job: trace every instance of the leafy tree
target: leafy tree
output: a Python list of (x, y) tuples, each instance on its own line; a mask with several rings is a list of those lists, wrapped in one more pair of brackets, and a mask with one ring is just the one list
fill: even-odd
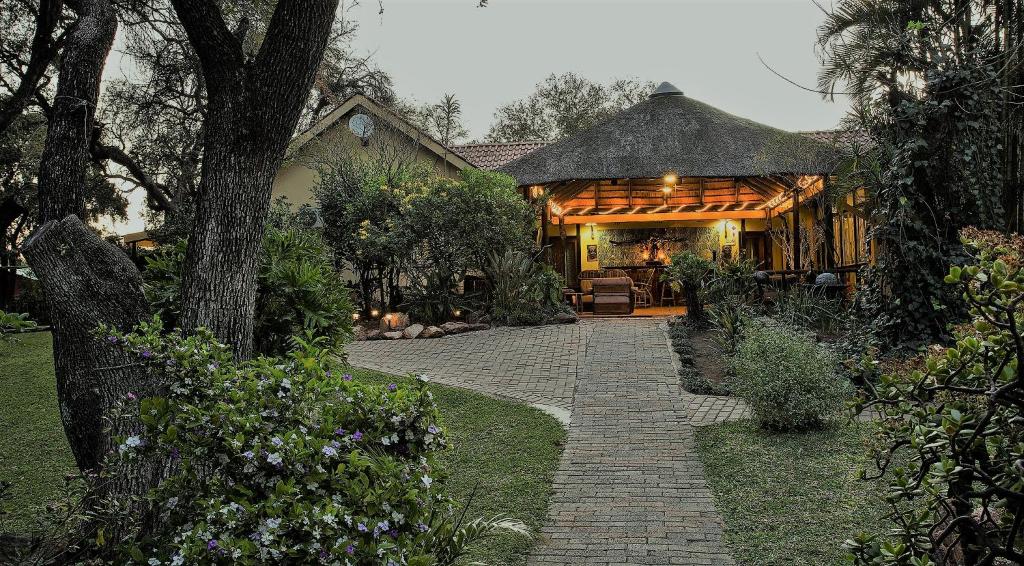
[(1021, 421), (1021, 399), (1024, 394), (1024, 366), (1020, 362), (1024, 349), (1021, 307), (1024, 302), (1024, 241), (1020, 237), (1006, 238), (996, 233), (968, 231), (964, 238), (978, 251), (968, 267), (952, 266), (945, 280), (970, 305), (971, 321), (957, 328), (953, 346), (933, 352), (917, 370), (883, 376), (875, 387), (868, 383), (857, 408), (875, 407), (882, 415), (876, 426), (880, 442), (874, 451), (879, 475), (891, 478), (887, 496), (894, 528), (891, 534), (868, 533), (846, 542), (859, 565), (995, 564), (1024, 562), (1024, 540), (1021, 536), (1024, 500), (1024, 426)]
[(535, 92), (526, 98), (515, 101), (498, 108), (488, 136), (489, 140), (497, 142), (556, 140), (572, 135), (621, 110), (645, 99), (656, 88), (653, 83), (627, 79), (614, 80), (610, 85), (598, 84), (570, 72), (559, 75), (552, 74), (536, 86)]
[(965, 222), (1000, 228), (1006, 226), (1004, 206), (1015, 189), (1007, 186), (1008, 159), (1002, 147), (1019, 125), (1020, 114), (1007, 114), (1006, 98), (1020, 87), (1007, 83), (1006, 50), (1011, 46), (1002, 32), (1020, 24), (1007, 21), (1007, 8), (1020, 15), (1020, 3), (1008, 2), (990, 19), (991, 3), (971, 1), (919, 0), (909, 1), (849, 0), (837, 3), (818, 32), (824, 67), (819, 78), (825, 96), (832, 96), (843, 86), (855, 100), (854, 125), (870, 132), (875, 143), (870, 153), (856, 159), (849, 186), (867, 188), (868, 198), (860, 212), (871, 219), (870, 237), (878, 249), (877, 267), (870, 272), (860, 303), (892, 342), (920, 340), (942, 335), (948, 322), (962, 315), (963, 310), (941, 281), (949, 263), (965, 259), (957, 234)]

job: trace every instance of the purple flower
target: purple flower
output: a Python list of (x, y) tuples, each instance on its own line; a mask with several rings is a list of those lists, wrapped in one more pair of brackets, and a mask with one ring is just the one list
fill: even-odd
[(381, 531), (385, 531), (389, 530), (390, 526), (387, 520), (384, 521), (382, 521), (377, 524), (377, 528), (381, 530)]
[(432, 424), (428, 426), (428, 432), (432, 434), (437, 434), (440, 430), (436, 425)]
[(351, 374), (347, 373), (345, 373), (344, 375), (343, 373), (342, 379), (345, 381), (352, 381), (353, 378)]
[(350, 555), (354, 555), (355, 549), (354, 544), (350, 544), (346, 547), (345, 552)]
[(389, 391), (391, 391), (393, 392), (397, 390), (397, 385), (394, 383), (390, 383), (387, 387)]
[(333, 457), (338, 454), (337, 450), (331, 446), (325, 446), (321, 449), (323, 454), (328, 457)]
[(283, 445), (283, 441), (278, 437), (274, 437), (271, 442), (274, 446), (279, 447)]
[(153, 357), (153, 353), (149, 350), (148, 349), (144, 349), (140, 354), (142, 358), (147, 359), (151, 358)]
[(389, 536), (390, 536), (397, 539), (399, 535), (399, 533), (397, 529), (392, 529), (388, 531)]
[(332, 374), (331, 370), (325, 370), (325, 376), (329, 378), (333, 375)]
[(177, 460), (180, 456), (179, 448), (175, 447), (171, 449), (170, 455), (173, 460)]
[(241, 455), (247, 459), (251, 460), (255, 457), (254, 453), (250, 450), (248, 450)]
[(366, 527), (365, 523), (361, 522), (357, 525), (357, 530), (364, 533), (368, 531), (367, 527)]
[(426, 532), (430, 529), (429, 528), (425, 523), (420, 522), (419, 524), (418, 522), (417, 528), (422, 532)]
[(329, 554), (326, 550), (322, 550), (319, 554), (320, 559), (322, 560), (326, 560), (329, 558)]
[(133, 401), (137, 399), (137, 396), (132, 392), (128, 392), (126, 396), (129, 401)]
[(117, 344), (118, 342), (118, 337), (113, 335), (112, 335), (108, 337), (108, 341), (112, 344)]
[(358, 430), (352, 435), (352, 439), (356, 441), (360, 441), (362, 439), (363, 435), (364, 434), (360, 431)]
[(215, 539), (211, 539), (208, 543), (207, 548), (212, 551), (218, 547), (218, 543)]
[(339, 428), (334, 431), (336, 435), (340, 436), (344, 436), (347, 432), (346, 430), (342, 428)]
[(338, 449), (341, 447), (341, 443), (335, 440), (330, 442), (330, 444), (333, 448)]

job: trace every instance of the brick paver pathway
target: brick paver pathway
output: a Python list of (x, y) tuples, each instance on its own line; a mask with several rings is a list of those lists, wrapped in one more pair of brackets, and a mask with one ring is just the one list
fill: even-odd
[(691, 407), (694, 396), (682, 396), (671, 353), (658, 320), (646, 319), (587, 320), (576, 325), (529, 328), (503, 328), (440, 339), (358, 343), (348, 346), (350, 363), (390, 373), (426, 373), (437, 381), (523, 401), (571, 410), (568, 440), (555, 481), (548, 522), (530, 558), (530, 564), (556, 565), (718, 565), (733, 564), (722, 545), (722, 526), (694, 446)]

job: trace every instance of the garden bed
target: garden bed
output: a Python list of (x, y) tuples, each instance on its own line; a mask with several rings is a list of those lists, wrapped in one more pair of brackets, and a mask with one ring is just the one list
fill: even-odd
[[(537, 532), (546, 516), (553, 475), (557, 467), (566, 433), (557, 420), (533, 408), (476, 394), (464, 390), (433, 384), (431, 388), (441, 411), (452, 448), (443, 455), (450, 477), (447, 487), (451, 496), (462, 505), (473, 497), (466, 518), (489, 517), (505, 514), (523, 521)], [(0, 480), (13, 482), (12, 499), (0, 503), (11, 515), (6, 527), (16, 531), (29, 528), (38, 512), (58, 490), (66, 473), (73, 471), (74, 463), (61, 425), (56, 402), (50, 333), (19, 336), (16, 345), (0, 345), (0, 427), (5, 433), (0, 439)], [(503, 535), (480, 542), (466, 560), (508, 565), (525, 563), (525, 555), (534, 542), (512, 535)], [(394, 382), (397, 378), (374, 372), (353, 369), (354, 379), (381, 383)]]

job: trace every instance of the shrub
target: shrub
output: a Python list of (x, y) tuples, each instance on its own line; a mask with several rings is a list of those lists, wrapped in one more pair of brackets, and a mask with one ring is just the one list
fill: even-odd
[(157, 390), (128, 395), (119, 419), (137, 411), (144, 427), (137, 435), (117, 439), (119, 447), (111, 470), (125, 469), (137, 458), (153, 458), (169, 462), (173, 473), (150, 494), (150, 504), (160, 518), (158, 531), (143, 539), (124, 529), (141, 523), (129, 520), (110, 531), (122, 536), (124, 559), (169, 564), (218, 563), (445, 564), (457, 558), (465, 544), (498, 528), (523, 532), (522, 524), (502, 518), (461, 524), (440, 489), (445, 477), (435, 458), (446, 443), (433, 399), (422, 380), (414, 387), (362, 385), (343, 372), (323, 338), (295, 340), (296, 349), (283, 358), (266, 358), (235, 365), (230, 351), (205, 332), (186, 337), (177, 332), (164, 333), (157, 320), (128, 335), (104, 330), (105, 338), (135, 354), (141, 363), (163, 378)]
[(972, 321), (955, 329), (955, 343), (949, 348), (932, 348), (932, 354), (913, 370), (884, 375), (875, 386), (869, 383), (862, 389), (859, 409), (873, 407), (881, 413), (875, 424), (879, 441), (873, 451), (879, 476), (888, 474), (890, 480), (886, 498), (891, 507), (892, 533), (864, 534), (846, 542), (856, 564), (894, 566), (908, 564), (1020, 564), (1024, 558), (1024, 543), (1020, 531), (1024, 510), (1024, 422), (1021, 417), (1021, 400), (1024, 396), (1021, 360), (1024, 349), (1021, 306), (1024, 301), (1024, 272), (1021, 268), (1021, 238), (973, 230), (964, 232), (965, 243), (978, 250), (972, 266), (950, 268), (945, 280), (970, 306)]
[(462, 301), (457, 291), (458, 283), (455, 274), (439, 267), (434, 269), (429, 269), (422, 272), (414, 271), (410, 274), (410, 284), (404, 294), (405, 301), (402, 306), (408, 313), (413, 320), (425, 324), (438, 324), (452, 319), (453, 315), (462, 305)]
[(28, 331), (36, 327), (36, 323), (28, 318), (28, 315), (23, 313), (10, 313), (0, 310), (0, 340), (4, 340), (10, 334)]
[(744, 326), (744, 332), (731, 363), (734, 374), (730, 382), (733, 391), (747, 401), (755, 419), (763, 428), (782, 431), (807, 429), (819, 427), (843, 408), (845, 398), (850, 391), (848, 382), (837, 374), (839, 361), (831, 351), (815, 342), (812, 336), (791, 327), (768, 318), (755, 318)]
[(490, 317), (495, 322), (512, 325), (538, 324), (550, 321), (558, 313), (569, 309), (562, 301), (562, 291), (564, 283), (560, 275), (550, 266), (538, 263), (524, 253), (510, 249), (501, 254), (492, 254), (486, 272), (490, 288)]
[(690, 251), (683, 251), (672, 256), (671, 263), (662, 275), (663, 279), (682, 291), (687, 309), (687, 322), (696, 326), (700, 326), (706, 323), (706, 316), (704, 309), (705, 295), (706, 291), (705, 286), (715, 269), (715, 265), (712, 261), (699, 256)]
[[(260, 353), (279, 355), (287, 351), (289, 337), (309, 331), (315, 336), (324, 337), (337, 346), (351, 336), (352, 308), (347, 291), (334, 267), (332, 252), (315, 232), (296, 228), (282, 229), (268, 226), (259, 273), (254, 334), (255, 346)], [(186, 242), (182, 240), (172, 245), (164, 246), (147, 258), (144, 274), (147, 298), (170, 329), (178, 325), (182, 267), (185, 260)]]

